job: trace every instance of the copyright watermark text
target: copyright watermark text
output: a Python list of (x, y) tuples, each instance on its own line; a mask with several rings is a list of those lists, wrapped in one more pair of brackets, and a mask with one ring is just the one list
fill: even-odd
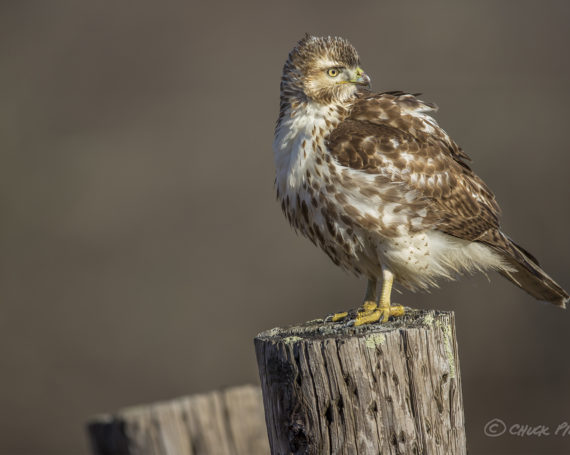
[(570, 422), (563, 422), (555, 426), (512, 423), (514, 424), (508, 424), (504, 421), (498, 418), (494, 418), (486, 423), (483, 430), (485, 435), (489, 437), (497, 437), (505, 435), (510, 435), (520, 437), (546, 437), (550, 436), (565, 437), (570, 437)]

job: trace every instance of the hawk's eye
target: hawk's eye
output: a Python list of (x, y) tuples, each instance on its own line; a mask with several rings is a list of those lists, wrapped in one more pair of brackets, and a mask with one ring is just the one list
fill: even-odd
[(339, 71), (337, 68), (331, 68), (327, 70), (327, 72), (328, 76), (333, 77), (334, 77), (338, 76), (340, 72)]

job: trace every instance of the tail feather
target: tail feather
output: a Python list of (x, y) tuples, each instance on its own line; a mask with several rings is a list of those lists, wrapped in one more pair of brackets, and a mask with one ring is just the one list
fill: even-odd
[(520, 245), (516, 243), (509, 238), (507, 236), (507, 241), (509, 242), (515, 247), (519, 250), (536, 265), (540, 267), (539, 261), (527, 250)]
[(501, 233), (501, 237), (504, 242), (502, 245), (490, 245), (500, 252), (512, 270), (505, 270), (499, 271), (503, 276), (528, 293), (537, 299), (542, 301), (546, 301), (565, 309), (569, 298), (569, 294), (549, 276), (542, 269), (535, 258), (523, 248), (514, 243), (507, 237)]

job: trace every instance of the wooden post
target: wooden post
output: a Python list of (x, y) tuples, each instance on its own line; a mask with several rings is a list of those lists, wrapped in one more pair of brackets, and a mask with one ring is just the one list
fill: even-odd
[(252, 386), (244, 386), (205, 394), (186, 397), (171, 401), (124, 409), (113, 415), (104, 415), (93, 417), (87, 425), (94, 455), (266, 455), (270, 452), (263, 417), (263, 411), (260, 388)]
[(458, 355), (453, 312), (408, 310), (407, 316), (392, 322), (350, 328), (317, 320), (296, 327), (273, 329), (259, 334), (255, 340), (271, 453), (275, 455), (296, 454), (341, 454), (376, 455), (399, 454), (454, 455), (467, 453)]

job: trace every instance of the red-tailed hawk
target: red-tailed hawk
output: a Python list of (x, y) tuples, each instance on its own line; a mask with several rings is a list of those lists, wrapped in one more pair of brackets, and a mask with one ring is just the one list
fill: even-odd
[[(492, 192), (467, 164), (468, 157), (430, 115), (437, 107), (403, 92), (374, 93), (366, 89), (370, 80), (360, 67), (358, 53), (348, 41), (337, 37), (320, 38), (307, 35), (292, 50), (284, 66), (281, 84), (280, 112), (275, 132), (274, 147), (277, 197), (286, 216), (292, 226), (324, 250), (334, 263), (349, 271), (369, 278), (364, 304), (349, 323), (359, 325), (403, 314), (402, 306), (390, 306), (390, 296), (393, 279), (412, 290), (433, 287), (440, 278), (452, 278), (457, 272), (495, 270), (539, 300), (547, 301), (564, 308), (570, 296), (546, 274), (532, 255), (509, 239), (500, 229), (498, 205)], [(378, 303), (376, 299), (376, 281), (383, 278), (382, 290)], [(344, 319), (348, 313), (338, 313), (332, 320)]]

